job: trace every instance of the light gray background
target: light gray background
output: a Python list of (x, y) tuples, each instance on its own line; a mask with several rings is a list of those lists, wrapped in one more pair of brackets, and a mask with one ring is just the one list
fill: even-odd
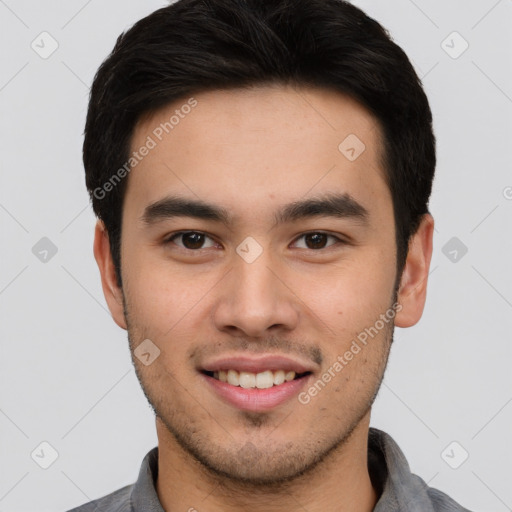
[[(0, 218), (1, 228), (0, 281), (1, 348), (0, 361), (0, 512), (63, 511), (135, 481), (143, 455), (156, 444), (153, 418), (132, 369), (125, 332), (115, 326), (105, 305), (92, 252), (94, 217), (88, 203), (81, 160), (81, 143), (89, 89), (95, 70), (110, 51), (119, 33), (166, 2), (153, 0), (0, 0), (0, 41), (2, 59), (0, 71)], [(362, 0), (354, 2), (384, 25), (409, 56), (423, 80), (433, 110), (438, 147), (438, 166), (431, 206), (436, 222), (435, 245), (426, 311), (421, 322), (411, 329), (397, 330), (388, 371), (374, 410), (372, 424), (390, 433), (404, 450), (413, 471), (470, 509), (499, 512), (512, 509), (511, 461), (512, 383), (510, 366), (512, 351), (512, 171), (512, 88), (511, 55), (512, 1)], [(30, 45), (45, 30), (60, 44), (48, 59), (42, 59)], [(31, 250), (42, 237), (48, 237), (59, 251), (44, 264)], [(453, 263), (453, 248), (441, 249), (455, 236), (469, 249)], [(30, 457), (49, 463), (50, 451), (39, 443), (49, 442), (59, 454), (49, 469), (43, 469)], [(455, 30), (470, 44), (459, 58), (451, 58), (462, 49), (463, 40), (449, 36)], [(461, 462), (464, 449), (470, 456), (457, 470), (450, 467)]]

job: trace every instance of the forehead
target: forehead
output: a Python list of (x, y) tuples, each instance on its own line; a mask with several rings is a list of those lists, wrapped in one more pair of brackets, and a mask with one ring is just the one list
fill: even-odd
[(377, 119), (356, 101), (340, 93), (324, 89), (283, 86), (262, 86), (243, 89), (208, 91), (176, 101), (140, 121), (134, 131), (130, 151), (137, 151), (147, 144), (152, 148), (134, 167), (129, 176), (127, 194), (143, 205), (157, 200), (167, 193), (218, 199), (227, 209), (251, 204), (254, 212), (266, 210), (268, 200), (286, 202), (311, 194), (330, 193), (335, 189), (342, 193), (349, 193), (369, 202), (378, 197), (391, 201), (381, 163), (382, 145), (381, 131)]

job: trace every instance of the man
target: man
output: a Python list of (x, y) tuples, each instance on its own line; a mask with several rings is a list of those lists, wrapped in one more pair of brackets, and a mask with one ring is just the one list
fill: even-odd
[(354, 6), (339, 0), (181, 0), (143, 19), (121, 37), (94, 79), (85, 131), (84, 158), (87, 185), (97, 217), (94, 248), (106, 300), (116, 324), (126, 329), (138, 378), (156, 416), (158, 444), (144, 459), (137, 482), (74, 511), (324, 511), (458, 511), (467, 510), (411, 473), (401, 450), (386, 433), (369, 428), (371, 407), (383, 378), (395, 326), (408, 327), (419, 321), (424, 307), (432, 246), (433, 220), (427, 209), (435, 167), (435, 145), (430, 108), (418, 78), (403, 51), (391, 41), (385, 29)]

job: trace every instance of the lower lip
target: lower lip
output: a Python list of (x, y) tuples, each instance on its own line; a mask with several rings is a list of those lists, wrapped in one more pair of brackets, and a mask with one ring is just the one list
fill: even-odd
[(263, 412), (268, 411), (284, 403), (299, 393), (301, 389), (305, 386), (311, 374), (284, 383), (280, 385), (265, 389), (251, 388), (247, 389), (238, 386), (234, 386), (204, 374), (202, 376), (218, 396), (226, 402), (242, 410), (253, 412)]

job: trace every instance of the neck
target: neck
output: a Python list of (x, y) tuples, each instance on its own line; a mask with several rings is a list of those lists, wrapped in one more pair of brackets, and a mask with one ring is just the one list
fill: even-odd
[(372, 486), (368, 470), (367, 444), (368, 440), (369, 412), (344, 443), (333, 450), (326, 459), (309, 471), (293, 480), (278, 487), (264, 488), (231, 481), (213, 474), (183, 449), (158, 418), (156, 422), (159, 443), (158, 476), (156, 487), (159, 499), (165, 512), (186, 511), (207, 512), (270, 512), (286, 510), (307, 510), (311, 512), (330, 511), (345, 512), (356, 510), (363, 512), (371, 512), (379, 498)]

